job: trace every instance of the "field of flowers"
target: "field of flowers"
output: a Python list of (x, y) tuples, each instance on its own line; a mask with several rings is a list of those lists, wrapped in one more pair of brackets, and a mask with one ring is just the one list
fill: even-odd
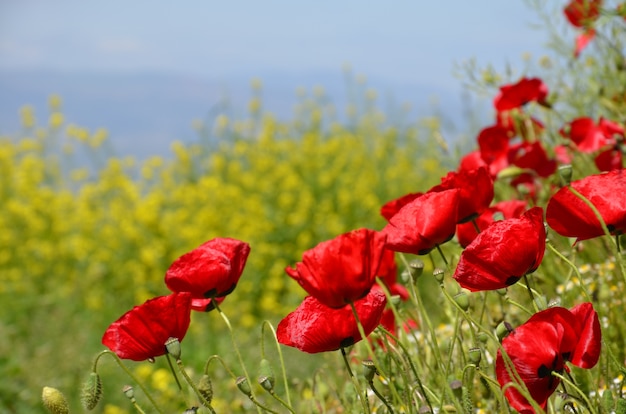
[(280, 121), (262, 111), (262, 102), (253, 98), (248, 118), (239, 121), (222, 115), (198, 127), (199, 139), (193, 144), (172, 143), (172, 157), (140, 161), (115, 155), (105, 130), (89, 131), (64, 119), (61, 98), (52, 96), (46, 122), (26, 106), (21, 111), (23, 130), (18, 137), (0, 137), (0, 302), (0, 412), (67, 412), (87, 410), (109, 414), (137, 412), (432, 413), (559, 412), (626, 413), (626, 354), (625, 285), (626, 176), (624, 170), (626, 105), (625, 6), (608, 2), (575, 0), (560, 5), (545, 26), (574, 28), (576, 37), (555, 37), (555, 54), (517, 73), (498, 74), (489, 68), (468, 67), (469, 86), (493, 100), (494, 122), (480, 130), (470, 152), (450, 155), (434, 119), (399, 125), (386, 119), (369, 90), (339, 123), (320, 94), (305, 98), (292, 122)]

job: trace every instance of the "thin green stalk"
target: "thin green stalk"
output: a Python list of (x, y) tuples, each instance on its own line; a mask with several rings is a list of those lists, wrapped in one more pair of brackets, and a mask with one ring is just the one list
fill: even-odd
[(588, 410), (593, 414), (597, 414), (597, 412), (594, 408), (586, 394), (578, 387), (575, 383), (565, 376), (557, 372), (553, 372), (550, 374), (558, 378), (570, 387), (575, 389), (579, 396), (584, 400)]
[(258, 413), (261, 414), (261, 412), (257, 402), (255, 400), (255, 396), (250, 376), (247, 370), (237, 343), (235, 339), (234, 332), (231, 325), (229, 320), (223, 312), (220, 307), (217, 300), (211, 300), (220, 315), (224, 321), (230, 333), (231, 339), (232, 344), (241, 366), (244, 373), (246, 379), (250, 385), (251, 394), (250, 398), (255, 404)]
[[(284, 385), (287, 403), (290, 407), (292, 404), (290, 394), (288, 381), (286, 371), (284, 360), (280, 344), (277, 339), (276, 332), (272, 325), (269, 321), (265, 320), (262, 325), (262, 339), (264, 336), (265, 325), (270, 326), (269, 327), (272, 332), (272, 337), (275, 342), (280, 362)], [(265, 358), (265, 353), (264, 340), (261, 341), (262, 357)]]
[(368, 383), (370, 388), (374, 393), (383, 403), (387, 408), (390, 413), (394, 414), (395, 412), (393, 408), (387, 401), (385, 397), (378, 391), (373, 382), (374, 381), (369, 381)]
[(158, 406), (155, 401), (151, 395), (145, 387), (123, 363), (117, 354), (113, 352), (108, 350), (103, 350), (95, 359), (93, 365), (93, 372), (96, 372), (98, 363), (100, 358), (104, 355), (108, 355), (112, 356), (118, 365), (141, 389), (144, 394), (149, 400), (158, 413), (164, 414)]
[(349, 304), (356, 322), (358, 330), (362, 340), (365, 344), (368, 352), (368, 355), (376, 365), (377, 369), (379, 369), (380, 365), (379, 361), (378, 361), (371, 344), (368, 340), (366, 335), (362, 324), (359, 317), (355, 306), (353, 302), (350, 302)]
[(205, 399), (203, 395), (200, 392), (195, 384), (189, 376), (184, 368), (183, 364), (181, 359), (177, 359), (176, 362), (179, 369), (181, 373), (189, 385), (197, 396), (201, 401), (203, 405), (209, 409), (212, 414), (215, 414), (215, 412), (211, 405), (211, 402)]
[(345, 350), (342, 346), (340, 349), (343, 360), (356, 391), (360, 402), (363, 408), (364, 413), (370, 414), (370, 410), (369, 405), (366, 400), (358, 380), (355, 376), (350, 366)]
[(551, 242), (546, 243), (548, 248), (562, 260), (568, 264), (573, 270), (577, 276), (579, 286), (584, 295), (586, 300), (591, 302), (592, 300), (590, 296), (587, 292), (582, 282), (583, 278), (579, 271), (577, 266), (557, 250), (552, 244)]

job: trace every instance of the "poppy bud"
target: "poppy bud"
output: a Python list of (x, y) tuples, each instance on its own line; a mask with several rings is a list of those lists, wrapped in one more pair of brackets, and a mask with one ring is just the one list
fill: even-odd
[(275, 379), (273, 371), (268, 360), (263, 358), (260, 363), (260, 367), (258, 381), (261, 386), (266, 390), (269, 391), (273, 390)]
[(453, 298), (455, 302), (463, 311), (467, 311), (469, 308), (469, 296), (464, 291), (460, 291), (462, 292), (457, 293)]
[(475, 365), (479, 365), (480, 361), (481, 361), (482, 355), (481, 349), (477, 347), (473, 347), (468, 350), (468, 357), (471, 363)]
[(209, 403), (211, 403), (213, 396), (213, 392), (212, 383), (208, 375), (204, 374), (198, 381), (197, 388), (201, 396)]
[(507, 322), (503, 321), (496, 327), (496, 335), (501, 342), (513, 329), (511, 325)]
[(42, 398), (43, 404), (46, 408), (51, 414), (69, 414), (69, 408), (68, 403), (64, 395), (58, 390), (54, 388), (45, 386), (47, 387), (43, 387)]
[(377, 370), (373, 361), (371, 360), (363, 360), (362, 363), (364, 370), (364, 376), (369, 384), (370, 383), (374, 380), (373, 379), (377, 372)]
[(246, 377), (245, 376), (241, 376), (236, 379), (236, 384), (240, 391), (246, 395), (246, 396), (251, 397), (252, 395), (252, 391)]
[(440, 284), (443, 283), (444, 275), (444, 270), (439, 268), (435, 268), (433, 271), (433, 275), (435, 278)]
[(90, 410), (94, 409), (101, 397), (102, 393), (102, 385), (101, 380), (99, 376), (96, 372), (91, 372), (87, 380), (83, 385), (81, 398), (82, 404), (85, 409)]
[(563, 185), (566, 186), (570, 185), (572, 177), (572, 167), (570, 164), (566, 164), (558, 167), (558, 173), (560, 178)]
[(476, 337), (479, 342), (484, 344), (485, 343), (489, 340), (489, 335), (485, 332), (481, 332), (483, 331), (476, 333)]
[(175, 358), (176, 360), (180, 360), (181, 354), (181, 347), (180, 342), (177, 338), (173, 337), (169, 337), (165, 344), (165, 345), (167, 352)]
[(617, 414), (626, 414), (626, 399), (622, 398), (620, 398), (617, 402), (615, 412)]
[(451, 381), (449, 385), (457, 399), (463, 398), (462, 397), (462, 382), (459, 380), (457, 380), (456, 379)]

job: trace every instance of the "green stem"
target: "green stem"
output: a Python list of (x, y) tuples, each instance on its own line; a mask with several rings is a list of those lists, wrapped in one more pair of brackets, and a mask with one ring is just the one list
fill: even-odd
[(105, 350), (98, 354), (93, 364), (93, 372), (96, 372), (98, 363), (100, 359), (103, 355), (108, 355), (112, 356), (120, 368), (138, 385), (154, 407), (159, 414), (165, 414), (160, 409), (151, 395), (145, 387), (123, 363), (117, 354), (109, 350)]
[(365, 399), (365, 397), (357, 378), (354, 375), (349, 363), (345, 349), (345, 348), (341, 347), (340, 349), (344, 363), (348, 371), (349, 375), (357, 393), (360, 402), (363, 408), (363, 413), (370, 414), (370, 410), (369, 405)]
[(584, 401), (586, 405), (588, 410), (593, 414), (597, 414), (597, 411), (593, 407), (590, 400), (587, 396), (575, 383), (565, 376), (557, 372), (553, 372), (550, 374), (558, 378), (570, 387), (575, 389), (578, 394)]
[[(269, 321), (265, 320), (262, 325), (262, 339), (264, 336), (264, 332), (265, 326), (269, 326), (269, 328), (272, 332), (272, 337), (275, 342), (280, 362), (284, 385), (287, 403), (290, 407), (292, 404), (290, 397), (289, 386), (286, 371), (284, 360), (280, 344), (277, 339), (276, 332), (275, 330)], [(262, 352), (262, 356), (264, 359), (265, 355), (264, 341), (261, 341)]]
[(212, 414), (215, 414), (215, 412), (211, 405), (210, 401), (206, 400), (200, 392), (195, 384), (191, 379), (184, 368), (183, 364), (181, 359), (177, 359), (177, 365), (181, 373), (189, 385), (193, 390), (204, 406), (208, 408)]
[(255, 404), (258, 413), (261, 414), (259, 404), (256, 400), (250, 376), (247, 370), (235, 338), (233, 329), (228, 318), (223, 312), (220, 307), (217, 300), (212, 300), (212, 302), (215, 306), (215, 308), (218, 312), (224, 321), (230, 333), (231, 339), (232, 344), (243, 371), (246, 379), (250, 385), (251, 394), (250, 398)]
[(390, 413), (394, 414), (395, 412), (393, 408), (387, 401), (383, 395), (378, 391), (373, 382), (374, 381), (369, 381), (368, 383), (370, 388), (374, 393), (383, 403), (387, 408), (389, 413)]

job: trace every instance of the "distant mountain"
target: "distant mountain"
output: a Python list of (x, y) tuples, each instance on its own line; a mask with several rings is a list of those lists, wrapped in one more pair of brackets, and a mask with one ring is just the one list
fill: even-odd
[[(32, 105), (41, 123), (46, 122), (48, 115), (47, 99), (52, 94), (59, 94), (63, 100), (63, 111), (67, 121), (93, 129), (104, 127), (108, 129), (114, 147), (119, 155), (131, 155), (141, 158), (151, 155), (168, 155), (171, 142), (177, 140), (188, 142), (197, 138), (191, 125), (194, 119), (209, 120), (222, 112), (239, 119), (245, 116), (249, 99), (252, 95), (251, 79), (238, 76), (205, 79), (177, 74), (143, 73), (68, 73), (43, 71), (0, 71), (0, 134), (15, 134), (19, 129), (19, 108), (26, 104)], [(466, 127), (468, 104), (463, 102), (461, 87), (444, 89), (423, 84), (405, 85), (384, 80), (368, 79), (365, 85), (339, 71), (334, 73), (284, 74), (272, 73), (256, 76), (262, 83), (263, 109), (285, 120), (294, 117), (294, 108), (299, 101), (296, 91), (301, 88), (309, 92), (315, 87), (322, 87), (328, 99), (332, 101), (341, 113), (348, 101), (366, 89), (376, 90), (378, 106), (389, 116), (400, 113), (401, 106), (407, 102), (413, 109), (407, 115), (412, 120), (428, 115), (436, 114), (444, 117), (448, 138), (453, 140), (460, 130)]]

